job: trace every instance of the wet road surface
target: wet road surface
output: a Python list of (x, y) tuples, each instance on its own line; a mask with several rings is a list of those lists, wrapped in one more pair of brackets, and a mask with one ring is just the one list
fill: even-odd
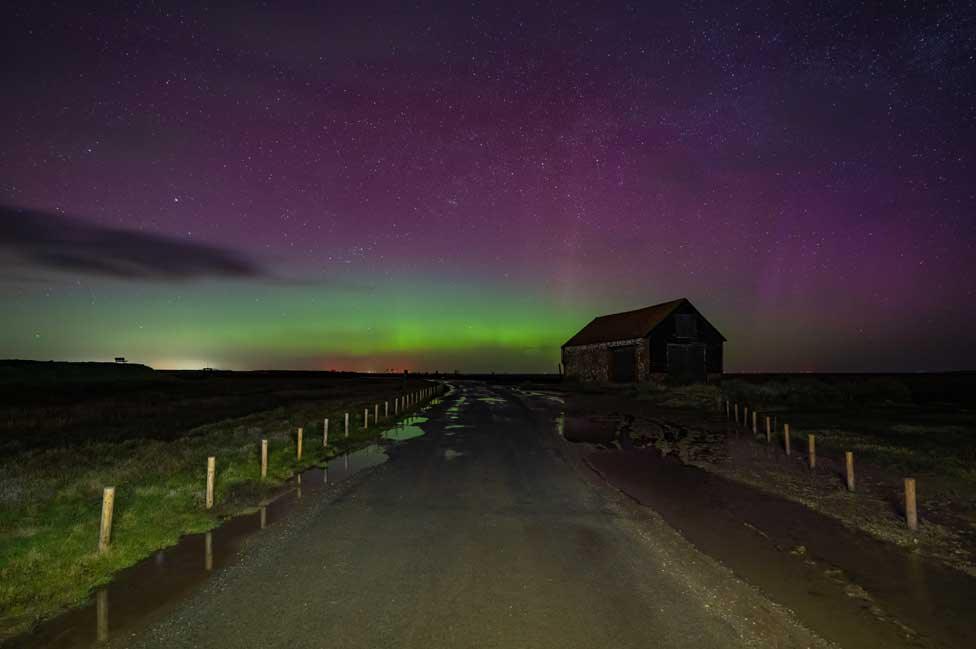
[(823, 643), (793, 621), (792, 615), (766, 600), (713, 561), (701, 555), (653, 515), (644, 518), (565, 454), (548, 413), (530, 408), (513, 392), (461, 383), (445, 400), (429, 409), (420, 436), (409, 432), (387, 449), (390, 460), (333, 489), (306, 490), (303, 505), (278, 524), (256, 534), (203, 584), (146, 628), (106, 634), (108, 646), (163, 647), (679, 647), (817, 646)]

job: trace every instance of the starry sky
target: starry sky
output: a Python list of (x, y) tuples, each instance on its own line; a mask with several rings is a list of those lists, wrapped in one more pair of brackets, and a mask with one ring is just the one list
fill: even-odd
[(4, 98), (0, 107), (0, 358), (107, 360), (119, 355), (158, 367), (556, 371), (560, 345), (594, 316), (687, 296), (725, 336), (728, 371), (900, 371), (966, 369), (976, 366), (976, 10), (968, 2), (723, 2), (402, 2), (209, 4), (204, 2), (20, 3), (7, 9), (0, 33)]

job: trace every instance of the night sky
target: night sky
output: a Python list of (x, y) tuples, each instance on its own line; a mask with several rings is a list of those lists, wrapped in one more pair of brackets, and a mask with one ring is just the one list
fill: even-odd
[(3, 89), (0, 118), (0, 358), (108, 360), (118, 355), (159, 367), (556, 371), (560, 345), (594, 316), (687, 296), (727, 337), (726, 368), (731, 371), (942, 370), (976, 367), (976, 10), (968, 3), (844, 2), (392, 3), (218, 5), (138, 2), (79, 9), (80, 3), (22, 3), (6, 8), (0, 31)]

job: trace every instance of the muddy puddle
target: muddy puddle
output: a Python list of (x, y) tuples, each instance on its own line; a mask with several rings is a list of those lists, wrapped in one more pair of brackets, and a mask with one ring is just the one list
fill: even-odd
[[(195, 588), (205, 581), (213, 571), (233, 560), (244, 542), (253, 535), (283, 519), (305, 499), (310, 499), (324, 490), (388, 459), (384, 446), (374, 444), (329, 460), (326, 466), (309, 469), (289, 481), (282, 495), (253, 512), (231, 517), (210, 532), (186, 535), (174, 546), (158, 551), (154, 555), (119, 573), (111, 584), (96, 592), (86, 604), (41, 624), (34, 632), (7, 641), (3, 647), (33, 647), (68, 648), (120, 646), (134, 633), (163, 616)], [(398, 427), (405, 431), (413, 429), (418, 418), (414, 416), (414, 423)]]
[(610, 482), (635, 499), (651, 507), (690, 542), (766, 593), (770, 598), (792, 609), (803, 623), (840, 646), (852, 648), (897, 647), (976, 647), (976, 579), (842, 526), (841, 522), (793, 502), (772, 496), (661, 455), (654, 449), (595, 451), (588, 455), (587, 462)]
[(610, 444), (617, 440), (619, 423), (617, 418), (607, 417), (584, 417), (566, 413), (559, 415), (556, 421), (558, 433), (570, 442), (583, 442), (604, 445)]

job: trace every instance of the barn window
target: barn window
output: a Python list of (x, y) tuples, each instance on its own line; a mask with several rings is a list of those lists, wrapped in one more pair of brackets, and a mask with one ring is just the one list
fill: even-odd
[(693, 338), (697, 337), (697, 320), (694, 314), (676, 314), (675, 318), (676, 326), (676, 336), (683, 338)]

